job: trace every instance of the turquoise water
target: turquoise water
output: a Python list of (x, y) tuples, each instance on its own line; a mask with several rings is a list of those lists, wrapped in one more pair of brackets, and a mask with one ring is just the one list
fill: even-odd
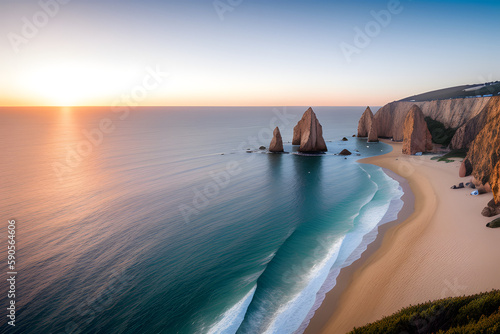
[[(307, 108), (157, 108), (136, 108), (127, 113), (109, 108), (0, 108), (0, 147), (5, 156), (0, 163), (1, 187), (0, 201), (5, 223), (0, 228), (1, 238), (6, 241), (8, 219), (16, 219), (18, 244), (17, 323), (15, 328), (7, 328), (5, 316), (0, 317), (2, 332), (23, 333), (286, 333), (301, 332), (329, 289), (333, 288), (339, 269), (353, 262), (376, 235), (376, 228), (384, 216), (393, 215), (400, 209), (402, 192), (398, 183), (390, 178), (378, 167), (356, 163), (357, 159), (389, 152), (390, 146), (380, 143), (374, 144), (352, 137), (364, 108), (353, 107), (315, 108), (329, 149), (326, 155), (306, 156), (297, 154), (290, 143), (293, 127)], [(257, 149), (270, 143), (270, 134), (277, 124), (280, 128), (287, 154), (268, 154)], [(0, 287), (1, 304), (7, 306), (6, 285)], [(345, 158), (337, 155), (345, 147), (356, 154)]]

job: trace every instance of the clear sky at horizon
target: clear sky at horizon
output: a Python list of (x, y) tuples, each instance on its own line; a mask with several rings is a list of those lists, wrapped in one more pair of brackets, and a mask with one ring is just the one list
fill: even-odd
[(0, 4), (1, 55), (0, 70), (0, 105), (106, 105), (117, 104), (211, 106), (272, 106), (296, 105), (309, 106), (382, 105), (391, 101), (427, 91), (453, 86), (500, 80), (500, 46), (495, 39), (500, 31), (500, 1), (351, 1), (177, 0), (173, 1), (47, 0), (25, 2), (2, 0)]

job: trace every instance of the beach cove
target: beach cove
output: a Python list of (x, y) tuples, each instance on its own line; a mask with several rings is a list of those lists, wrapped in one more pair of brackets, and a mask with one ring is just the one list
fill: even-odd
[[(500, 267), (492, 265), (500, 261), (498, 238), (499, 231), (484, 228), (491, 219), (480, 216), (481, 210), (490, 199), (490, 195), (472, 196), (467, 189), (450, 190), (451, 186), (465, 180), (458, 177), (460, 161), (449, 163), (431, 161), (429, 155), (418, 157), (401, 154), (402, 143), (383, 141), (392, 146), (393, 150), (385, 155), (363, 159), (358, 162), (380, 166), (406, 179), (414, 198), (403, 198), (405, 205), (398, 216), (400, 223), (385, 224), (390, 228), (384, 233), (379, 233), (379, 238), (359, 260), (340, 274), (336, 287), (328, 293), (322, 305), (316, 312), (305, 333), (343, 333), (390, 315), (404, 307), (442, 298), (467, 295), (500, 288), (500, 282), (496, 279), (500, 273)], [(404, 219), (414, 207), (414, 212)], [(376, 251), (377, 242), (381, 244)]]

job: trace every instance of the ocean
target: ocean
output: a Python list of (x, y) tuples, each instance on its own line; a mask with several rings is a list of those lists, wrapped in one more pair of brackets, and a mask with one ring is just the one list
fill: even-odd
[[(15, 328), (7, 324), (8, 283), (0, 284), (0, 331), (6, 333), (301, 333), (328, 291), (333, 288), (340, 269), (351, 264), (375, 237), (384, 217), (395, 217), (402, 206), (400, 185), (379, 167), (357, 163), (358, 159), (390, 152), (390, 146), (352, 137), (364, 107), (319, 107), (314, 109), (322, 125), (329, 152), (321, 155), (301, 155), (291, 144), (293, 127), (308, 107), (150, 107), (122, 108), (100, 107), (8, 108), (0, 108), (0, 181), (0, 205), (3, 214), (0, 235), (3, 244), (2, 271), (7, 272), (8, 219), (16, 222), (16, 241)], [(270, 154), (258, 147), (268, 146), (274, 126), (279, 126), (287, 154)], [(345, 148), (355, 153), (347, 157), (335, 155)]]

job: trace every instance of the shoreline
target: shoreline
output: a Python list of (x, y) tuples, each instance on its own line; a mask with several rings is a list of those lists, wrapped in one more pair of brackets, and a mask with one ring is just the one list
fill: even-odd
[[(333, 289), (327, 292), (321, 305), (316, 311), (313, 317), (310, 321), (303, 334), (312, 334), (319, 333), (327, 323), (331, 316), (333, 311), (336, 307), (344, 291), (349, 285), (355, 272), (362, 267), (365, 263), (382, 245), (385, 234), (391, 229), (402, 223), (406, 220), (414, 213), (415, 207), (415, 197), (407, 179), (389, 169), (382, 167), (384, 173), (398, 182), (403, 191), (402, 197), (403, 205), (397, 215), (397, 219), (384, 222), (384, 217), (376, 228), (378, 229), (376, 239), (368, 245), (366, 250), (362, 253), (360, 258), (355, 261), (350, 265), (341, 269)], [(369, 157), (357, 161), (358, 163), (371, 164), (368, 160), (377, 157)]]
[[(500, 261), (499, 232), (484, 227), (492, 219), (481, 216), (480, 211), (490, 199), (490, 194), (479, 196), (470, 196), (467, 189), (450, 190), (450, 186), (465, 181), (458, 177), (459, 162), (445, 163), (430, 160), (429, 156), (416, 157), (401, 155), (401, 144), (382, 140), (393, 147), (392, 151), (384, 155), (362, 159), (358, 162), (376, 165), (397, 174), (389, 177), (400, 176), (397, 180), (404, 188), (403, 207), (398, 214), (398, 219), (381, 225), (376, 239), (355, 263), (341, 271), (335, 286), (327, 295), (305, 330), (306, 334), (325, 333), (344, 333), (392, 314), (404, 307), (440, 298), (472, 294), (500, 288), (500, 269), (490, 264)], [(414, 201), (408, 196), (411, 192), (414, 197)], [(412, 206), (413, 201), (414, 212), (409, 214)]]

